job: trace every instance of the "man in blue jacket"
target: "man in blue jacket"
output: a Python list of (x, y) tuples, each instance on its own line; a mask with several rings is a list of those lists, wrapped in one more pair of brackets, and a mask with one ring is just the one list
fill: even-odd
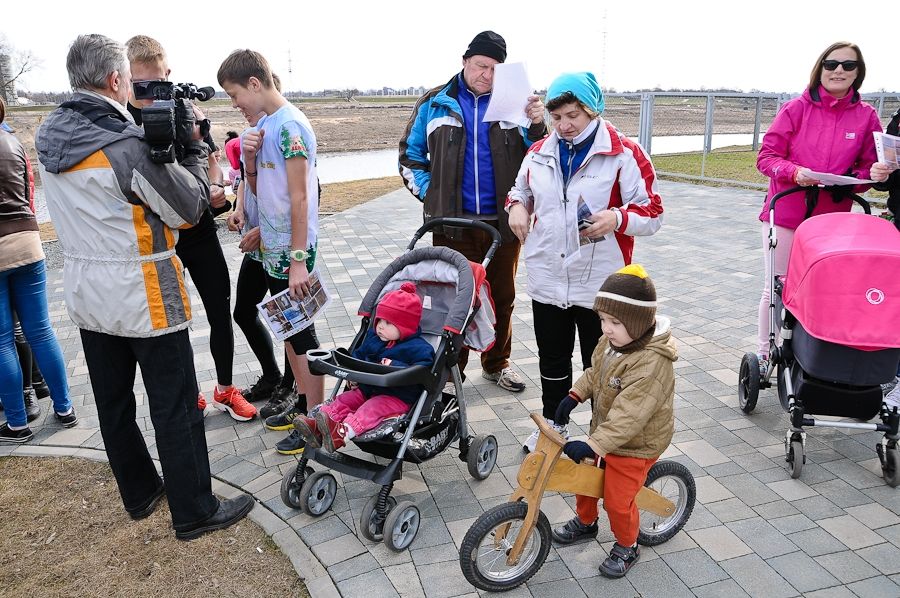
[[(515, 297), (515, 280), (520, 244), (509, 228), (504, 205), (528, 147), (547, 134), (543, 104), (537, 96), (529, 96), (526, 112), (532, 123), (527, 130), (510, 122), (483, 122), (483, 116), (491, 97), (494, 66), (506, 60), (506, 42), (494, 31), (484, 31), (475, 36), (462, 57), (462, 70), (447, 83), (430, 90), (418, 101), (400, 142), (399, 170), (407, 187), (423, 204), (425, 221), (440, 217), (456, 217), (480, 220), (498, 229), (503, 242), (487, 269), (487, 279), (490, 284), (497, 317), (495, 346), (482, 354), (482, 376), (513, 392), (521, 392), (526, 386), (518, 373), (510, 367), (511, 339), (511, 319)], [(436, 227), (433, 236), (434, 246), (450, 246), (472, 261), (481, 262), (491, 242), (490, 236), (482, 231), (468, 228)], [(464, 371), (469, 356), (464, 350), (459, 359), (459, 371)]]

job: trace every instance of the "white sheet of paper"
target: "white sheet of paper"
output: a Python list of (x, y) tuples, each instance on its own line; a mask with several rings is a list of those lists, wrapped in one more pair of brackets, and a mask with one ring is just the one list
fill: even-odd
[(859, 179), (848, 176), (810, 171), (809, 176), (817, 180), (824, 185), (852, 185), (869, 184), (875, 182), (867, 179)]
[(533, 95), (533, 89), (528, 79), (524, 63), (500, 63), (495, 65), (491, 98), (483, 119), (484, 122), (506, 121), (514, 123), (527, 128), (531, 123), (525, 112), (528, 96)]

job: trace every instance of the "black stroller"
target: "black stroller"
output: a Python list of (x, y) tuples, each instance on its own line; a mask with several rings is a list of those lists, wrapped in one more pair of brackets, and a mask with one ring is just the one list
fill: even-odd
[[(342, 453), (328, 453), (320, 449), (306, 448), (296, 467), (286, 473), (281, 484), (281, 498), (287, 506), (300, 509), (312, 516), (320, 516), (332, 506), (337, 490), (337, 481), (329, 471), (313, 471), (307, 462), (314, 461), (332, 470), (381, 485), (380, 491), (367, 502), (362, 511), (359, 523), (361, 535), (372, 541), (383, 541), (390, 550), (401, 551), (411, 544), (419, 528), (420, 514), (416, 505), (409, 501), (399, 503), (390, 495), (394, 482), (402, 478), (402, 462), (421, 463), (441, 453), (455, 440), (459, 439), (459, 456), (475, 479), (483, 480), (489, 476), (497, 460), (498, 443), (493, 435), (470, 435), (466, 418), (466, 405), (457, 360), (463, 345), (482, 352), (494, 344), (495, 314), (484, 272), (500, 243), (499, 233), (492, 227), (476, 221), (441, 217), (428, 222), (415, 233), (405, 253), (392, 262), (373, 283), (360, 305), (361, 326), (349, 349), (308, 351), (311, 372), (339, 378), (329, 400), (333, 400), (347, 381), (382, 387), (421, 385), (424, 389), (414, 407), (406, 415), (384, 421), (376, 428), (354, 438), (353, 442), (364, 452), (390, 460), (385, 466)], [(423, 301), (422, 334), (435, 348), (436, 357), (432, 366), (391, 367), (358, 360), (350, 355), (362, 342), (370, 326), (374, 326), (374, 315), (379, 299), (408, 281), (414, 282)], [(416, 242), (435, 226), (474, 227), (490, 232), (493, 241), (481, 265), (471, 263), (461, 254), (447, 247), (415, 247)], [(455, 388), (455, 394), (442, 392), (451, 378)]]
[[(785, 455), (793, 478), (799, 477), (806, 458), (804, 426), (823, 426), (877, 431), (886, 434), (876, 448), (886, 483), (895, 488), (900, 482), (900, 454), (897, 447), (900, 418), (897, 408), (884, 405), (880, 384), (893, 379), (900, 356), (900, 284), (896, 278), (900, 268), (900, 236), (894, 226), (885, 220), (871, 217), (871, 207), (862, 197), (837, 188), (862, 206), (866, 214), (834, 213), (808, 218), (813, 209), (807, 206), (807, 219), (797, 228), (785, 278), (772, 275), (769, 311), (769, 363), (765, 376), (761, 376), (756, 353), (746, 353), (741, 361), (738, 390), (740, 407), (747, 415), (755, 409), (760, 388), (769, 388), (771, 375), (776, 372), (778, 400), (789, 415), (790, 425), (785, 437)], [(769, 212), (769, 268), (774, 274), (774, 249), (777, 243), (773, 209), (778, 199), (807, 188), (796, 187), (773, 196)], [(854, 422), (814, 419), (812, 414), (859, 420)], [(807, 202), (814, 201), (815, 188), (807, 191)], [(863, 423), (878, 417), (881, 423)]]

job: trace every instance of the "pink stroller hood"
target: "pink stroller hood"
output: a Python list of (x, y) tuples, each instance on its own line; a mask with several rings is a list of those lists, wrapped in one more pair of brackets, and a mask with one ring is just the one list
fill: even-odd
[(900, 234), (893, 224), (883, 219), (856, 213), (835, 213), (816, 216), (805, 221), (797, 228), (791, 252), (783, 294), (784, 304), (812, 336), (822, 340), (869, 351), (900, 347)]

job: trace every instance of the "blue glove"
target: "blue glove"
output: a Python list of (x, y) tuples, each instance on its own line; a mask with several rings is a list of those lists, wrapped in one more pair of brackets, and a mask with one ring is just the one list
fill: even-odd
[(571, 411), (580, 403), (570, 395), (567, 395), (560, 403), (554, 415), (554, 423), (557, 425), (564, 426), (569, 423), (570, 415)]
[(597, 455), (593, 450), (586, 442), (575, 440), (566, 443), (563, 448), (565, 455), (577, 463), (579, 463), (586, 458), (596, 459)]

